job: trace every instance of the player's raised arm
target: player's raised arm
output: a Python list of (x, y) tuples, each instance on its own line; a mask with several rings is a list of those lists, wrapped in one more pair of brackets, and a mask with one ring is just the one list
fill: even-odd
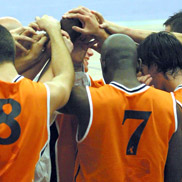
[(50, 112), (52, 113), (55, 110), (65, 105), (69, 98), (71, 90), (73, 85), (74, 79), (74, 73), (73, 66), (70, 54), (64, 42), (60, 29), (60, 25), (59, 21), (58, 21), (52, 17), (45, 15), (42, 18), (38, 17), (36, 19), (36, 23), (39, 25), (40, 29), (45, 30), (48, 34), (50, 38), (51, 44), (51, 61), (53, 73), (56, 76), (50, 81), (45, 83), (49, 86), (50, 92), (50, 102), (51, 108)]

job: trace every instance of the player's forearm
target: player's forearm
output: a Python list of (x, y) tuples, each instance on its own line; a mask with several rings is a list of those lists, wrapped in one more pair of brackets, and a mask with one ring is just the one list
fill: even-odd
[(143, 30), (137, 29), (125, 28), (127, 27), (123, 28), (123, 34), (125, 34), (132, 38), (135, 42), (139, 43), (141, 42), (148, 36), (155, 31)]
[[(108, 32), (112, 34), (116, 33), (120, 33), (130, 36), (135, 42), (140, 43), (142, 41), (148, 36), (152, 33), (156, 31), (144, 30), (138, 29), (134, 29), (127, 27), (115, 24), (115, 23), (109, 21), (105, 21), (107, 22), (107, 27), (105, 27)], [(173, 33), (180, 42), (182, 43), (182, 34), (180, 33)]]
[[(37, 76), (39, 75), (37, 75), (43, 67), (45, 65), (46, 61), (48, 61), (47, 57), (42, 57), (38, 63), (34, 65), (29, 69), (21, 73), (22, 76), (23, 74), (23, 76), (32, 80)], [(41, 74), (42, 75), (46, 69), (45, 67)]]
[(152, 31), (146, 30), (134, 29), (122, 26), (117, 25), (117, 31), (114, 33), (121, 33), (127, 35), (132, 38), (135, 42), (139, 43), (145, 39), (146, 37), (152, 33)]
[(139, 43), (144, 40), (147, 36), (151, 34), (154, 31), (146, 30), (134, 29), (120, 25), (117, 24), (109, 21), (106, 21), (106, 25), (103, 26), (103, 28), (105, 28), (107, 32), (111, 33), (109, 34), (114, 34), (119, 33), (127, 35), (131, 37), (135, 42)]
[(96, 35), (96, 39), (97, 39), (100, 45), (101, 47), (103, 43), (107, 38), (108, 36), (109, 38), (109, 34), (104, 31), (102, 31), (98, 32), (98, 34)]
[(21, 74), (29, 69), (34, 65), (36, 64), (36, 60), (31, 60), (31, 58), (28, 54), (27, 56), (24, 56), (15, 58), (15, 64), (16, 70), (17, 70), (19, 74)]
[(66, 74), (64, 75), (68, 78), (66, 79), (72, 78), (72, 82), (74, 78), (74, 71), (71, 57), (69, 52), (67, 48), (61, 35), (60, 29), (53, 32), (48, 36), (50, 36), (51, 44), (51, 61), (53, 73), (56, 77), (57, 76), (61, 73), (62, 74)]
[[(135, 42), (139, 43), (145, 39), (145, 38), (151, 34), (152, 33), (157, 31), (143, 30), (137, 29), (125, 28), (127, 27), (123, 28), (122, 26), (121, 31), (121, 33), (125, 34), (131, 37)], [(180, 33), (178, 33), (172, 32), (177, 39), (182, 43), (182, 34)]]

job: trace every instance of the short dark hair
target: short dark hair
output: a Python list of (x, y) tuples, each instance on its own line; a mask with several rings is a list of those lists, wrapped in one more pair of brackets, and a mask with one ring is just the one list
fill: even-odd
[(175, 32), (182, 33), (182, 11), (178, 11), (180, 12), (176, 13), (168, 18), (164, 23), (163, 25), (166, 26), (170, 26), (171, 28), (171, 32)]
[(10, 61), (14, 62), (15, 56), (15, 47), (14, 40), (11, 34), (10, 33), (4, 26), (0, 25), (0, 63), (4, 61)]
[(140, 44), (137, 49), (138, 53), (138, 59), (141, 58), (142, 60), (142, 64), (146, 65), (150, 68), (151, 65), (157, 65), (158, 71), (163, 73), (165, 74), (169, 70), (171, 75), (177, 71), (178, 69), (182, 69), (182, 45), (172, 33), (161, 31), (163, 32), (153, 33), (150, 35), (144, 40)]
[(70, 18), (72, 19), (65, 18), (63, 18), (60, 20), (61, 28), (62, 29), (68, 33), (70, 37), (72, 42), (74, 43), (78, 37), (79, 38), (81, 35), (81, 33), (77, 32), (71, 28), (73, 27), (71, 26), (75, 26), (82, 27), (82, 24), (79, 19)]

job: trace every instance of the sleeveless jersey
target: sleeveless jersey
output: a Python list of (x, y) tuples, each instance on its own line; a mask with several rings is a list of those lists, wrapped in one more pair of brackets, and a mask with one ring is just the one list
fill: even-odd
[(60, 114), (57, 116), (56, 123), (58, 130), (59, 135), (56, 144), (56, 157), (57, 177), (57, 181), (64, 182), (71, 182), (73, 181), (74, 173), (74, 168), (77, 151), (76, 134), (78, 120), (76, 116), (72, 115), (64, 114)]
[[(57, 117), (56, 122), (56, 124), (58, 129), (59, 135), (58, 139), (56, 143), (56, 158), (57, 176), (57, 180), (61, 182), (73, 182), (75, 161), (77, 153), (77, 144), (75, 139), (76, 137), (76, 133), (78, 120), (76, 116), (72, 115), (65, 114), (61, 114)], [(87, 74), (85, 74), (84, 81), (80, 80), (77, 80), (76, 85), (83, 85), (88, 84), (96, 88), (100, 87), (104, 85), (104, 81), (102, 79), (95, 81)], [(61, 157), (64, 156), (66, 157)]]
[(34, 173), (35, 167), (40, 155), (44, 148), (48, 139), (49, 115), (50, 98), (49, 93), (48, 87), (41, 83), (37, 83), (25, 78), (23, 78), (15, 83), (11, 83), (0, 81), (0, 147), (0, 182), (34, 182)]
[(107, 84), (99, 88), (87, 87), (88, 96), (90, 104), (90, 120), (84, 136), (79, 141), (77, 134), (78, 148), (78, 158), (79, 166), (75, 177), (77, 182), (140, 182), (164, 182), (164, 171), (168, 150), (168, 145), (171, 137), (177, 128), (176, 104), (173, 93), (169, 93), (147, 86), (143, 84), (135, 88), (129, 89), (122, 85), (112, 81), (109, 85)]

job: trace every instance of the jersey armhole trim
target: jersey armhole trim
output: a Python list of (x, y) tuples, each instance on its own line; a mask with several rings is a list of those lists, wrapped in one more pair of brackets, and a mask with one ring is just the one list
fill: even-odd
[(176, 100), (176, 101), (180, 106), (182, 109), (182, 103), (180, 101)]
[(177, 115), (176, 104), (176, 100), (173, 93), (171, 92), (172, 97), (173, 101), (173, 108), (174, 112), (175, 126), (175, 133), (177, 131), (178, 127), (178, 122)]
[(44, 149), (49, 142), (50, 140), (50, 90), (47, 84), (44, 83), (45, 86), (47, 91), (47, 127), (48, 139), (46, 143), (43, 148)]
[(18, 74), (12, 81), (12, 83), (18, 82), (19, 81), (25, 77), (23, 76)]
[(80, 143), (84, 141), (84, 140), (87, 136), (90, 130), (93, 120), (93, 105), (91, 97), (91, 92), (90, 94), (89, 86), (86, 86), (86, 90), (88, 95), (89, 104), (90, 108), (90, 117), (89, 122), (87, 128), (83, 137), (79, 140), (78, 139), (79, 125), (77, 128), (76, 139), (77, 143)]
[(37, 165), (38, 164), (40, 160), (42, 155), (43, 155), (43, 153), (47, 146), (48, 148), (49, 146), (48, 147), (50, 140), (50, 91), (48, 86), (44, 83), (45, 87), (46, 87), (47, 95), (47, 133), (48, 137), (47, 140), (41, 150), (39, 154), (39, 158), (36, 164)]
[(33, 81), (38, 82), (39, 81), (42, 74), (44, 70), (50, 61), (50, 59), (48, 59), (45, 63), (42, 68), (39, 72), (34, 78)]
[(87, 77), (89, 84), (90, 87), (91, 85), (91, 80), (90, 76), (86, 73), (85, 73)]

